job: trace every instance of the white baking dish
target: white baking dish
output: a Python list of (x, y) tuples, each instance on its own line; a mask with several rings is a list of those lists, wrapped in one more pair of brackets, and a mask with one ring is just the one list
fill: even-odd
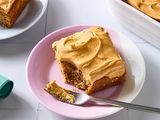
[(119, 22), (131, 31), (138, 35), (139, 36), (153, 45), (159, 48), (160, 48), (160, 23), (141, 12), (135, 8), (126, 3), (122, 0), (106, 0), (109, 8), (112, 13)]

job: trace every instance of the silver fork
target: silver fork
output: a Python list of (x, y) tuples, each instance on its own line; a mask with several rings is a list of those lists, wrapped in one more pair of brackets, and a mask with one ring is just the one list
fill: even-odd
[(124, 102), (110, 99), (106, 99), (105, 97), (105, 99), (93, 97), (83, 93), (78, 93), (71, 91), (70, 91), (73, 96), (74, 94), (75, 98), (75, 99), (74, 103), (69, 103), (71, 104), (80, 106), (83, 105), (89, 101), (95, 102), (106, 103), (108, 105), (110, 105), (116, 107), (122, 107), (124, 108), (138, 110), (148, 112), (155, 112), (160, 113), (160, 108), (151, 107), (142, 105), (135, 104), (129, 103)]

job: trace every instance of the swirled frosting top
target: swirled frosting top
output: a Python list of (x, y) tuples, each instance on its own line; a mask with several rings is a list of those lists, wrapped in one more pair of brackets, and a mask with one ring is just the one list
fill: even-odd
[(160, 20), (160, 0), (128, 0), (129, 4), (130, 4), (141, 11), (153, 18), (157, 20)]
[(67, 61), (75, 65), (79, 69), (81, 70), (85, 79), (91, 81), (95, 81), (105, 76), (111, 78), (111, 79), (115, 77), (115, 78), (120, 76), (125, 73), (123, 72), (125, 71), (124, 64), (120, 56), (114, 47), (108, 33), (101, 27), (92, 27), (82, 31), (61, 39), (62, 40), (57, 41), (52, 44), (52, 48), (54, 49), (56, 54), (56, 58), (60, 61)]
[(10, 10), (12, 6), (15, 1), (16, 0), (0, 0), (0, 8), (6, 12), (4, 13), (8, 13)]

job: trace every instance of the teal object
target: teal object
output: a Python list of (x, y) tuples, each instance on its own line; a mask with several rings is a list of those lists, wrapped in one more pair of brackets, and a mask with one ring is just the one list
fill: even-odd
[(1, 75), (0, 76), (0, 98), (4, 98), (8, 96), (11, 92), (13, 88), (13, 81), (12, 81)]

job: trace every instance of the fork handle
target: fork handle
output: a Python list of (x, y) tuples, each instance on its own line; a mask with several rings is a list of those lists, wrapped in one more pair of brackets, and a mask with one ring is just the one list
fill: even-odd
[(153, 112), (160, 113), (160, 108), (152, 107), (141, 105), (130, 103), (128, 103), (120, 101), (108, 99), (103, 99), (92, 97), (91, 96), (91, 100), (97, 102), (97, 101), (105, 103), (109, 103), (107, 104), (112, 105), (118, 107), (122, 107), (130, 109), (138, 110), (148, 112)]

